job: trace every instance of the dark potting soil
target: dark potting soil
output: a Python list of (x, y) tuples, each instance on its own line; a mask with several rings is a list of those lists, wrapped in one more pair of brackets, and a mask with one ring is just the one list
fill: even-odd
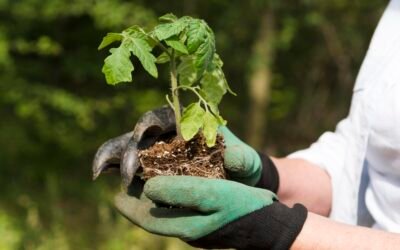
[(146, 180), (152, 177), (160, 175), (168, 176), (177, 175), (184, 175), (205, 177), (210, 178), (225, 179), (227, 178), (225, 170), (223, 166), (224, 142), (222, 136), (218, 135), (216, 145), (212, 148), (207, 147), (204, 136), (198, 135), (189, 141), (185, 141), (176, 137), (163, 141), (159, 141), (149, 148), (139, 151), (139, 159), (143, 170), (142, 179)]

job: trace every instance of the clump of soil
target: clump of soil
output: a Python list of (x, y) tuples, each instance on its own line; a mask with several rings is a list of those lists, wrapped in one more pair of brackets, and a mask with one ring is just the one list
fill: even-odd
[(159, 141), (149, 148), (139, 151), (139, 159), (143, 170), (142, 179), (147, 180), (155, 176), (161, 175), (165, 176), (178, 175), (184, 175), (205, 177), (209, 178), (226, 179), (227, 177), (223, 164), (224, 145), (222, 135), (217, 137), (216, 145), (212, 148), (207, 147), (204, 136), (198, 135), (189, 141), (185, 141), (176, 137), (163, 141)]

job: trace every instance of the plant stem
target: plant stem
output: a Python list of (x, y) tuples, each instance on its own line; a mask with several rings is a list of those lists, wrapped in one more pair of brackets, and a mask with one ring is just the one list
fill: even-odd
[(164, 52), (169, 56), (172, 57), (172, 56), (169, 52), (168, 50), (161, 42), (154, 38), (149, 35), (147, 35), (148, 39), (150, 39), (154, 42), (155, 42), (158, 47), (160, 47), (163, 51)]
[(175, 113), (176, 129), (178, 138), (182, 138), (181, 133), (180, 126), (181, 114), (179, 96), (178, 90), (177, 73), (176, 69), (175, 54), (173, 50), (171, 57), (170, 63), (171, 81), (171, 89), (173, 101), (174, 113)]
[(183, 86), (179, 86), (178, 88), (177, 86), (176, 92), (179, 89), (188, 90), (192, 91), (199, 99), (201, 103), (202, 102), (207, 112), (208, 110), (209, 112), (208, 107), (209, 105), (207, 101), (200, 95), (196, 89), (197, 87)]
[(167, 48), (160, 42), (158, 42), (157, 45), (158, 46), (169, 56), (172, 57), (172, 56), (169, 52)]

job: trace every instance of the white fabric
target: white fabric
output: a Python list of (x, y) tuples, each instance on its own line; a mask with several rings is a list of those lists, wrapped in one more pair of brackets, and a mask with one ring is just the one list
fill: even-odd
[[(367, 225), (393, 232), (400, 232), (400, 0), (392, 0), (386, 10), (376, 30), (356, 81), (349, 115), (337, 125), (335, 132), (326, 132), (313, 144), (307, 149), (296, 152), (287, 157), (293, 158), (303, 158), (324, 168), (331, 176), (333, 191), (332, 209), (330, 217), (336, 220), (351, 224)], [(368, 218), (368, 214), (373, 216)]]

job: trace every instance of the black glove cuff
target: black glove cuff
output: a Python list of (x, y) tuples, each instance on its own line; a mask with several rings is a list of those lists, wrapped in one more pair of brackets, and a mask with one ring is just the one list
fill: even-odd
[(262, 166), (261, 175), (260, 179), (256, 185), (254, 186), (260, 188), (267, 189), (275, 193), (277, 193), (279, 186), (279, 175), (276, 167), (272, 160), (266, 155), (259, 153), (260, 159), (261, 157)]
[(307, 217), (307, 210), (302, 204), (295, 204), (292, 209), (278, 202), (274, 202), (272, 205), (262, 208), (240, 218), (226, 225), (220, 229), (212, 233), (194, 241), (186, 242), (195, 247), (210, 249), (217, 248), (233, 248), (243, 250), (254, 250), (263, 249), (284, 250), (289, 249), (300, 232), (304, 224)]

